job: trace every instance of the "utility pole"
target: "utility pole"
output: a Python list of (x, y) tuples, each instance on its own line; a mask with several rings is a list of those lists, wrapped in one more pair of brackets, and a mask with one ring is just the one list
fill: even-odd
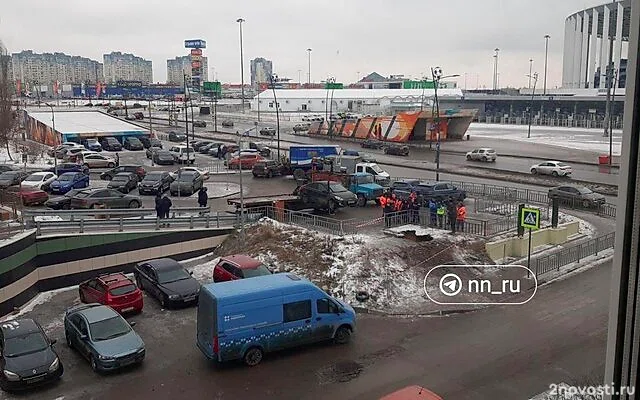
[[(533, 74), (534, 84), (532, 93), (531, 97), (531, 101), (529, 109), (529, 110), (528, 133), (527, 138), (531, 138), (531, 130), (533, 111), (533, 106), (535, 91), (536, 86), (538, 78), (538, 74), (537, 72)], [(528, 77), (531, 79), (531, 76)]]
[(439, 68), (431, 68), (431, 72), (434, 85), (434, 103), (436, 110), (436, 115), (434, 120), (436, 127), (436, 181), (439, 181), (440, 173), (439, 175), (440, 165), (440, 147), (441, 143), (440, 132), (439, 107), (439, 102), (437, 93), (438, 91), (439, 82), (441, 78), (442, 72)]
[(529, 76), (528, 88), (531, 89), (532, 71), (532, 69), (533, 59), (530, 59), (529, 62), (529, 73), (528, 78)]
[(495, 48), (494, 61), (494, 72), (493, 89), (494, 91), (498, 89), (498, 55), (500, 50), (499, 48)]
[(308, 88), (310, 88), (311, 78), (311, 54), (312, 50), (311, 48), (307, 48), (308, 56)]
[(610, 102), (609, 119), (608, 124), (609, 122), (609, 153), (608, 162), (610, 173), (612, 166), (612, 156), (613, 122), (611, 114), (612, 114), (613, 107), (615, 104), (615, 93), (617, 84), (618, 70), (614, 70), (612, 79), (613, 85), (612, 97)]
[(245, 231), (244, 230), (244, 220), (245, 216), (244, 207), (243, 179), (242, 164), (242, 134), (239, 134), (238, 139), (238, 150), (239, 172), (240, 176), (239, 180), (240, 188), (240, 218), (241, 238), (244, 238)]
[(609, 130), (610, 126), (611, 112), (611, 93), (614, 68), (613, 58), (614, 42), (614, 36), (612, 33), (609, 38), (610, 43), (609, 52), (609, 58), (605, 73), (606, 79), (605, 83), (607, 88), (606, 105), (604, 127), (604, 137), (608, 137), (612, 134)]
[(245, 111), (244, 108), (244, 98), (245, 100), (244, 91), (244, 80), (243, 57), (243, 42), (242, 27), (242, 23), (246, 21), (242, 18), (238, 18), (236, 22), (240, 23), (239, 24), (240, 38), (240, 55), (241, 77), (241, 98), (242, 106), (241, 104), (242, 113), (246, 112)]
[[(188, 164), (190, 159), (189, 148), (189, 134), (188, 117), (188, 113), (186, 108), (187, 100), (187, 75), (183, 73), (184, 85), (184, 106), (185, 104), (184, 110), (185, 114), (186, 146), (187, 147), (186, 154), (187, 152), (186, 164)], [(180, 192), (180, 190), (177, 191)]]
[(544, 80), (543, 95), (546, 95), (547, 81), (547, 75), (548, 55), (548, 50), (549, 40), (551, 36), (547, 34), (544, 36), (545, 40), (545, 53), (544, 74)]
[(276, 110), (277, 126), (277, 153), (278, 161), (279, 163), (281, 159), (280, 152), (280, 134), (279, 113), (279, 107), (275, 89), (274, 76), (270, 75), (271, 88), (272, 88), (274, 99), (275, 106)]
[(56, 149), (57, 145), (57, 135), (55, 125), (55, 115), (54, 108), (51, 104), (47, 103), (44, 104), (50, 107), (52, 115), (52, 126), (54, 138), (54, 173), (57, 177), (58, 174), (57, 165), (57, 153)]

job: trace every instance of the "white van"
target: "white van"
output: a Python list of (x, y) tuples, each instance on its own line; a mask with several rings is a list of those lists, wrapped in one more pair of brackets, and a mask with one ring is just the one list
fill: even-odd
[(173, 155), (174, 159), (177, 163), (185, 163), (187, 162), (191, 164), (195, 163), (195, 153), (196, 153), (194, 149), (185, 145), (173, 145), (168, 151)]

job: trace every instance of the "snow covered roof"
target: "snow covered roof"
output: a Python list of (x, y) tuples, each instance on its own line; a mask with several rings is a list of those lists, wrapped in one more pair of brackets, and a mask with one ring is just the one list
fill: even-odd
[[(148, 130), (98, 111), (55, 111), (55, 125), (56, 131), (65, 134), (96, 133), (144, 133)], [(30, 112), (27, 114), (40, 122), (52, 127), (52, 114), (50, 110), (44, 111)]]
[[(324, 89), (275, 89), (278, 100), (295, 99), (326, 99), (327, 93), (335, 99), (353, 99), (372, 100), (384, 98), (394, 99), (395, 98), (420, 98), (423, 96), (427, 98), (434, 96), (434, 89), (403, 89), (336, 89), (332, 91)], [(452, 97), (461, 98), (463, 95), (461, 89), (438, 89), (438, 97)], [(264, 99), (274, 98), (271, 88), (260, 93), (259, 96)]]

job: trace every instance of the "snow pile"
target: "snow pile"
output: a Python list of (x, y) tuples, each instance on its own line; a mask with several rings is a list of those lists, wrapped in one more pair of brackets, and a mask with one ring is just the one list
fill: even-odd
[[(32, 169), (42, 169), (49, 168), (54, 165), (54, 159), (43, 152), (43, 154), (39, 155), (33, 155), (35, 154), (28, 155), (28, 161), (25, 167)], [(14, 164), (18, 167), (24, 167), (24, 163), (21, 162), (22, 158), (22, 153), (12, 148), (11, 151), (11, 157), (9, 157), (6, 148), (0, 148), (0, 164), (5, 164), (10, 165)]]

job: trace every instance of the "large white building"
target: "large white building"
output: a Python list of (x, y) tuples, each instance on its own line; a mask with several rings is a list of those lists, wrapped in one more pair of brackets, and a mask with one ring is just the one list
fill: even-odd
[(153, 83), (152, 62), (136, 56), (132, 54), (116, 52), (104, 55), (104, 77), (106, 82), (112, 84), (121, 81), (139, 81), (143, 83)]
[(11, 64), (12, 78), (14, 82), (19, 80), (24, 84), (31, 85), (37, 83), (47, 85), (51, 85), (56, 81), (61, 84), (77, 84), (86, 83), (93, 84), (97, 81), (102, 81), (103, 77), (103, 65), (97, 61), (82, 57), (76, 56), (70, 56), (63, 53), (49, 53), (37, 54), (30, 50), (26, 50), (19, 53), (15, 53), (11, 55)]
[[(434, 94), (434, 89), (339, 89), (333, 90), (319, 89), (275, 89), (278, 110), (282, 112), (307, 112), (324, 113), (329, 110), (333, 113), (340, 112), (350, 112), (368, 114), (390, 114), (399, 111), (420, 109), (422, 103), (424, 107), (430, 107)], [(251, 100), (251, 109), (255, 111), (259, 108), (261, 112), (276, 112), (276, 104), (272, 90), (265, 90)], [(463, 95), (462, 90), (457, 89), (438, 89), (438, 96), (442, 101), (462, 99)]]
[[(617, 87), (624, 88), (626, 81), (626, 71), (628, 52), (629, 26), (631, 7), (631, 0), (621, 0), (623, 1), (608, 2), (602, 5), (582, 10), (566, 18), (565, 25), (563, 64), (562, 87), (578, 89), (583, 88), (599, 89), (606, 88), (606, 80), (607, 66), (612, 59), (614, 71), (617, 75)], [(613, 37), (613, 54), (610, 53), (610, 41)]]
[[(184, 56), (180, 56), (167, 60), (167, 83), (178, 84), (183, 84), (184, 80), (184, 74), (187, 74), (187, 79), (190, 85), (192, 74), (191, 55), (186, 55)], [(202, 63), (202, 74), (201, 81), (208, 81), (208, 61), (207, 57), (203, 56), (201, 57)]]

